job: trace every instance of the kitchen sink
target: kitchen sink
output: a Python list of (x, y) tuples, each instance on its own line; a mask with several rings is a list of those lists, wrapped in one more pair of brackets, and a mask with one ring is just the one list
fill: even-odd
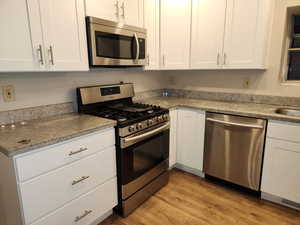
[(289, 116), (293, 116), (300, 117), (300, 109), (284, 108), (279, 108), (274, 111), (278, 114), (280, 114)]

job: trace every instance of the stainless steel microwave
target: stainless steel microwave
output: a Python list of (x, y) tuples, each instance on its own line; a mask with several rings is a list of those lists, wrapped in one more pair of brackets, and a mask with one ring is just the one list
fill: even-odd
[(142, 66), (146, 64), (146, 41), (147, 33), (145, 29), (126, 25), (114, 22), (93, 17), (86, 17), (87, 27), (87, 34), (88, 42), (89, 60), (90, 66), (94, 67), (99, 66)]

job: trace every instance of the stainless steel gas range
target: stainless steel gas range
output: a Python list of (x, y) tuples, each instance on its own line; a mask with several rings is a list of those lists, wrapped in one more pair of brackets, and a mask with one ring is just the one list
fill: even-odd
[(169, 151), (169, 110), (156, 106), (133, 103), (134, 89), (133, 84), (119, 84), (113, 85), (86, 87), (78, 88), (77, 91), (79, 113), (84, 113), (115, 120), (117, 121), (116, 132), (116, 146), (118, 185), (118, 197), (119, 202), (115, 210), (123, 216), (127, 216), (155, 192), (168, 183)]

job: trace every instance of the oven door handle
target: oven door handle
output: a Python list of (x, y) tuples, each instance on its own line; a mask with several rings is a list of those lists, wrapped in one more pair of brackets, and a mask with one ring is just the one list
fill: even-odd
[(148, 132), (137, 136), (125, 138), (124, 141), (124, 143), (139, 141), (143, 140), (147, 138), (155, 135), (161, 132), (170, 128), (170, 123), (168, 123), (156, 129), (152, 130)]
[(134, 33), (134, 36), (137, 48), (136, 51), (136, 56), (135, 60), (138, 61), (140, 53), (140, 49), (138, 37), (136, 33)]

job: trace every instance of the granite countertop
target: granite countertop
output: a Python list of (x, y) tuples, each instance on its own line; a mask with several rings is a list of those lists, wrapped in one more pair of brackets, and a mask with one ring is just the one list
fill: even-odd
[(26, 121), (26, 124), (17, 123), (14, 129), (8, 125), (4, 128), (0, 128), (0, 152), (4, 153), (6, 156), (11, 157), (35, 149), (50, 145), (99, 130), (115, 126), (116, 122), (115, 121), (97, 117), (88, 115), (80, 115), (76, 113), (71, 113), (58, 116), (54, 116), (43, 119), (32, 120)]
[[(148, 104), (159, 105), (166, 108), (183, 107), (189, 107), (193, 108), (200, 109), (211, 112), (221, 113), (251, 117), (276, 120), (292, 122), (300, 122), (300, 117), (296, 117), (283, 115), (275, 113), (276, 109), (281, 108), (285, 108), (280, 106), (264, 104), (244, 103), (231, 102), (217, 101), (206, 100), (196, 99), (191, 99), (175, 97), (156, 97), (154, 98), (146, 99), (141, 102)], [(290, 108), (295, 108), (293, 107), (287, 107)]]

